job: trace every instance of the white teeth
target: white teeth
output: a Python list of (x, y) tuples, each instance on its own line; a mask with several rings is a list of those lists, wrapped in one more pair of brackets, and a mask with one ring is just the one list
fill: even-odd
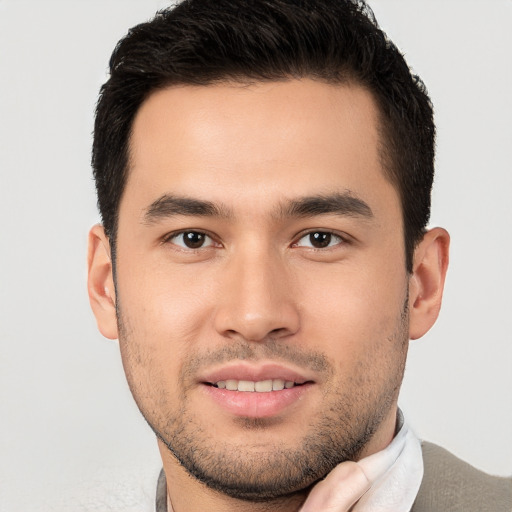
[(281, 379), (274, 379), (272, 382), (272, 389), (275, 390), (283, 390), (285, 385), (285, 381)]
[(238, 390), (238, 381), (234, 380), (226, 380), (226, 389), (229, 390), (235, 391)]
[[(273, 384), (271, 379), (269, 380), (255, 382), (254, 389), (258, 392), (269, 392), (273, 390)], [(239, 389), (240, 391), (240, 386)]]
[(252, 381), (248, 381), (240, 380), (238, 383), (238, 391), (250, 392), (254, 392), (255, 388), (255, 383)]
[(252, 392), (264, 392), (279, 391), (285, 389), (289, 389), (295, 386), (294, 381), (286, 381), (282, 379), (270, 379), (262, 381), (256, 381), (258, 382), (250, 381), (229, 379), (225, 381), (220, 381), (216, 383), (217, 388), (222, 389), (226, 389), (231, 391)]

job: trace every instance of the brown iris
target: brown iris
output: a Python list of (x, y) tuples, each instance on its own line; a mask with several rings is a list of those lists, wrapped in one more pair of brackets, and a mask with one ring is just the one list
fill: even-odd
[(328, 246), (331, 242), (332, 237), (331, 233), (325, 232), (314, 232), (309, 234), (309, 239), (312, 246), (316, 248), (324, 248)]
[(192, 231), (183, 233), (183, 241), (187, 248), (196, 249), (202, 247), (205, 241), (206, 235), (203, 233)]

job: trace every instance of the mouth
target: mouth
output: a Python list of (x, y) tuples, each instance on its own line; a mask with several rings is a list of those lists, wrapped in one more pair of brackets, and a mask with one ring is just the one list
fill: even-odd
[(283, 413), (291, 408), (300, 406), (304, 397), (314, 386), (315, 382), (307, 376), (283, 366), (270, 364), (256, 367), (245, 364), (237, 364), (222, 368), (201, 379), (202, 388), (214, 403), (226, 412), (238, 416), (257, 418), (270, 417)]
[(268, 393), (274, 391), (281, 391), (285, 389), (290, 389), (295, 387), (304, 385), (306, 383), (295, 383), (297, 382), (281, 379), (269, 379), (256, 381), (228, 379), (229, 380), (223, 380), (213, 383), (205, 383), (208, 385), (221, 389), (225, 389), (229, 391), (251, 392), (262, 393)]

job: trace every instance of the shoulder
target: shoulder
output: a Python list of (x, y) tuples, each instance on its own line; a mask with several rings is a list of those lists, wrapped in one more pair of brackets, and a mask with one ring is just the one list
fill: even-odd
[(472, 511), (485, 512), (510, 512), (512, 508), (512, 478), (499, 477), (486, 474), (461, 460), (446, 450), (432, 443), (422, 442), (422, 448), (424, 464), (424, 475), (419, 492), (411, 512), (468, 512)]

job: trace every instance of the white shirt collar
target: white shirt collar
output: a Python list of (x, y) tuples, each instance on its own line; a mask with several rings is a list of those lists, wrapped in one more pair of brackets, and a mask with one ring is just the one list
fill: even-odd
[[(409, 428), (407, 423), (403, 422), (402, 426), (391, 443), (383, 450), (358, 461), (368, 479), (372, 482), (372, 486), (353, 508), (353, 512), (409, 512), (413, 504), (419, 490), (423, 476), (423, 459), (420, 441)], [(403, 418), (399, 410), (399, 420)]]

